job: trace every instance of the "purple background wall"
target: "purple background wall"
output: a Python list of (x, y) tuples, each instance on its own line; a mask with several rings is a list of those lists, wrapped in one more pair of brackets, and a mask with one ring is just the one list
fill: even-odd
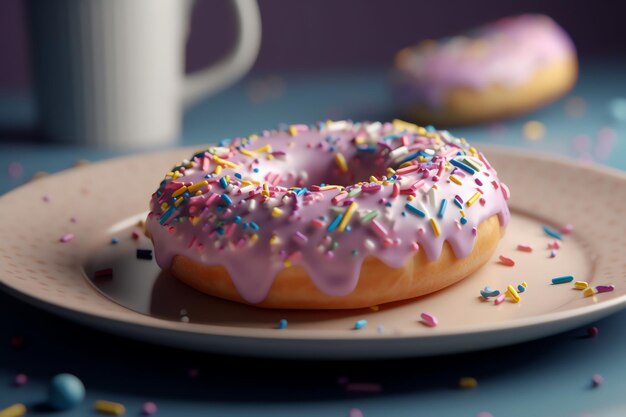
[[(403, 0), (323, 0), (299, 1), (259, 0), (263, 23), (262, 47), (254, 71), (297, 70), (388, 65), (397, 49), (424, 39), (451, 35), (477, 25), (503, 16), (525, 12), (540, 12), (548, 14), (560, 23), (573, 37), (582, 58), (597, 54), (626, 56), (626, 25), (624, 21), (626, 6), (621, 1), (559, 0), (538, 1), (524, 0), (512, 2), (500, 0), (449, 0), (427, 1)], [(199, 0), (192, 21), (192, 30), (188, 44), (187, 69), (192, 70), (217, 59), (229, 49), (234, 39), (233, 17), (229, 0)], [(27, 89), (31, 82), (28, 41), (24, 21), (25, 0), (1, 0), (0, 5), (0, 89)]]

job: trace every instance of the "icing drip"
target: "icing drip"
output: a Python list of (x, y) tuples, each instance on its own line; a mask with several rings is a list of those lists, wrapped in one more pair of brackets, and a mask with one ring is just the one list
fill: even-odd
[(339, 296), (348, 294), (356, 287), (363, 259), (373, 256), (393, 268), (401, 268), (417, 250), (423, 250), (430, 260), (438, 259), (446, 239), (459, 259), (472, 251), (478, 224), (496, 214), (503, 226), (509, 222), (508, 191), (486, 159), (464, 140), (453, 137), (446, 131), (429, 130), (401, 121), (390, 123), (355, 123), (342, 121), (322, 123), (317, 126), (296, 125), (230, 141), (197, 153), (171, 170), (153, 195), (146, 224), (154, 242), (156, 259), (160, 267), (167, 269), (175, 256), (182, 255), (202, 264), (223, 266), (228, 272), (241, 296), (249, 302), (258, 303), (266, 297), (276, 275), (285, 268), (300, 264), (319, 289), (327, 294)]

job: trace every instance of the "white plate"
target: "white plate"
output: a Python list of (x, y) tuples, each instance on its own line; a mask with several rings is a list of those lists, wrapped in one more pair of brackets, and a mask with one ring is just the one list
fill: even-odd
[[(134, 241), (131, 235), (137, 221), (145, 215), (149, 198), (165, 170), (194, 151), (186, 149), (115, 159), (68, 170), (30, 183), (0, 197), (0, 282), (3, 288), (26, 301), (76, 321), (138, 339), (191, 349), (256, 356), (312, 358), (384, 358), (468, 351), (526, 341), (581, 326), (621, 309), (626, 303), (625, 216), (626, 174), (584, 165), (577, 162), (487, 146), (485, 152), (511, 190), (512, 221), (492, 260), (476, 273), (456, 285), (432, 295), (407, 302), (381, 306), (377, 312), (369, 309), (330, 312), (265, 310), (216, 299), (191, 290), (160, 271), (154, 262), (135, 259), (135, 248), (150, 248), (150, 242), (143, 236)], [(527, 281), (528, 285), (519, 304), (507, 301), (498, 306), (479, 297), (479, 290), (487, 285), (500, 289)], [(615, 284), (615, 291), (586, 298), (569, 284), (549, 285), (552, 276), (571, 275), (592, 285)], [(549, 258), (548, 242), (554, 241), (541, 230), (544, 223), (556, 228), (570, 222), (576, 229), (566, 237), (555, 258)], [(431, 329), (418, 321), (421, 311), (437, 315), (440, 325)], [(94, 271), (113, 266), (114, 278), (91, 281)], [(500, 254), (514, 259), (517, 265), (508, 268), (496, 262)], [(519, 243), (534, 246), (532, 254), (515, 250)], [(279, 330), (275, 327), (282, 317), (289, 321), (288, 329)], [(352, 329), (359, 318), (369, 322), (363, 330)], [(74, 234), (74, 239), (64, 244), (58, 240), (66, 233)], [(190, 323), (180, 321), (181, 309), (185, 309)], [(110, 245), (112, 235), (120, 238), (118, 245)]]

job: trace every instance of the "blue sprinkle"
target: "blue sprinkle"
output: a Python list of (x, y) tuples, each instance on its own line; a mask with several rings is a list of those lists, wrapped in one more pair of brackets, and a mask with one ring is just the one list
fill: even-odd
[(435, 127), (431, 125), (428, 125), (425, 127), (428, 132), (436, 132), (436, 128)]
[(235, 216), (233, 220), (235, 221), (233, 222), (238, 224), (241, 223), (242, 220), (240, 216), (236, 215), (238, 216)]
[(242, 179), (242, 175), (239, 173), (235, 173), (234, 176), (239, 179)]
[(247, 223), (243, 223), (242, 227), (245, 231), (249, 226), (249, 224)]
[(359, 330), (367, 326), (367, 320), (363, 319), (360, 319), (355, 322), (354, 328), (355, 330)]
[(115, 244), (119, 243), (119, 239), (116, 237), (112, 237), (111, 240), (111, 244)]
[(217, 206), (216, 209), (216, 211), (220, 213), (224, 211), (224, 207), (220, 206)]
[(250, 226), (253, 230), (257, 231), (259, 230), (259, 226), (254, 222), (250, 222)]
[(162, 214), (159, 220), (159, 222), (162, 226), (163, 225), (176, 209), (176, 207), (172, 206), (171, 206)]
[(388, 202), (384, 205), (387, 207), (391, 207), (392, 205), (392, 203), (390, 202)]
[(186, 192), (182, 194), (183, 198), (188, 199), (191, 197), (189, 193), (190, 192)]
[(345, 231), (348, 232), (352, 230), (350, 225), (349, 225), (345, 227)]
[(253, 172), (258, 173), (259, 172), (259, 168), (255, 167), (254, 169), (253, 167)]
[(161, 191), (157, 191), (156, 193), (157, 197), (159, 197), (163, 194), (162, 193)]
[(453, 199), (453, 201), (455, 204), (459, 209), (463, 209), (462, 203), (458, 200), (456, 199), (457, 198)]
[(464, 163), (455, 159), (451, 159), (450, 162), (453, 165), (467, 172), (472, 175), (475, 174), (476, 171), (472, 168)]
[(408, 203), (406, 203), (405, 206), (406, 209), (411, 213), (420, 217), (424, 218), (426, 215), (424, 212), (413, 206)]
[(463, 226), (464, 225), (468, 222), (467, 218), (463, 217), (460, 218), (460, 222)]
[(205, 179), (209, 179), (213, 177), (213, 174), (208, 174), (204, 176)]
[(329, 147), (328, 151), (330, 152), (334, 152), (336, 148), (335, 148), (334, 144), (333, 146), (329, 146)]
[(339, 214), (337, 216), (329, 226), (328, 226), (327, 230), (328, 232), (332, 232), (337, 228), (343, 217), (343, 213)]
[(558, 284), (567, 283), (573, 281), (573, 276), (562, 276), (560, 277), (556, 277), (551, 279), (552, 284)]
[(232, 201), (228, 195), (222, 193), (221, 198), (227, 205), (231, 205), (232, 203)]
[(523, 293), (524, 292), (526, 288), (521, 284), (520, 283), (517, 287), (517, 289), (519, 293)]
[(401, 213), (402, 217), (406, 217), (406, 215), (407, 215), (405, 211), (402, 211)]
[(442, 198), (441, 203), (438, 213), (438, 218), (443, 218), (447, 205), (447, 200)]
[(217, 229), (216, 227), (216, 232), (220, 235), (224, 235), (225, 233), (225, 231), (223, 227), (218, 227)]
[(550, 236), (559, 240), (563, 240), (563, 239), (562, 235), (547, 226), (543, 226), (543, 229), (546, 234)]
[(377, 148), (374, 146), (368, 146), (364, 147), (362, 146), (357, 146), (357, 152), (366, 153), (372, 153), (376, 152)]
[(230, 145), (231, 139), (224, 139), (220, 140), (219, 145), (219, 146), (223, 147), (228, 145), (229, 143)]
[(286, 329), (288, 325), (288, 321), (285, 319), (280, 319), (278, 325), (278, 329)]
[(499, 292), (501, 291), (492, 289), (489, 287), (485, 287), (484, 289), (480, 291), (481, 296), (485, 298), (488, 298), (497, 296), (501, 293)]
[(418, 152), (415, 152), (406, 156), (398, 162), (398, 165), (400, 165), (413, 159), (420, 155), (420, 151), (416, 151)]
[(227, 188), (228, 184), (228, 182), (225, 177), (221, 177), (219, 181), (220, 186), (225, 189)]

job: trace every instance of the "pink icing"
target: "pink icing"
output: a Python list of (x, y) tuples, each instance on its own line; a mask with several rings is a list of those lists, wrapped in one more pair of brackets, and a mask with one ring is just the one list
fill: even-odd
[(407, 51), (400, 60), (392, 76), (394, 91), (398, 101), (402, 105), (425, 104), (432, 108), (437, 108), (442, 105), (447, 92), (451, 89), (461, 87), (480, 89), (496, 84), (508, 86), (515, 86), (523, 84), (540, 68), (566, 57), (575, 55), (575, 49), (572, 41), (564, 30), (550, 18), (544, 15), (523, 15), (507, 18), (485, 25), (466, 35), (443, 39), (435, 43), (425, 43)]
[[(266, 131), (259, 137), (234, 139), (230, 144), (201, 151), (171, 170), (152, 197), (147, 225), (154, 243), (156, 260), (161, 268), (168, 269), (175, 255), (182, 255), (203, 264), (224, 266), (242, 297), (253, 304), (265, 298), (277, 273), (290, 265), (302, 265), (317, 287), (326, 294), (340, 296), (348, 294), (356, 287), (363, 259), (371, 255), (391, 267), (400, 269), (417, 250), (423, 250), (430, 261), (438, 258), (446, 239), (459, 259), (472, 251), (478, 225), (491, 216), (498, 215), (502, 226), (508, 224), (509, 214), (503, 186), (482, 154), (476, 152), (465, 140), (453, 137), (446, 131), (432, 131), (405, 122), (381, 123), (356, 123), (341, 121), (322, 123), (316, 127), (292, 125), (289, 129)], [(194, 188), (192, 192), (183, 193), (183, 185)], [(338, 214), (349, 219), (343, 223), (337, 220)], [(205, 179), (210, 184), (193, 187)], [(472, 174), (458, 166), (468, 169), (477, 168)], [(466, 215), (462, 219), (459, 204)]]

